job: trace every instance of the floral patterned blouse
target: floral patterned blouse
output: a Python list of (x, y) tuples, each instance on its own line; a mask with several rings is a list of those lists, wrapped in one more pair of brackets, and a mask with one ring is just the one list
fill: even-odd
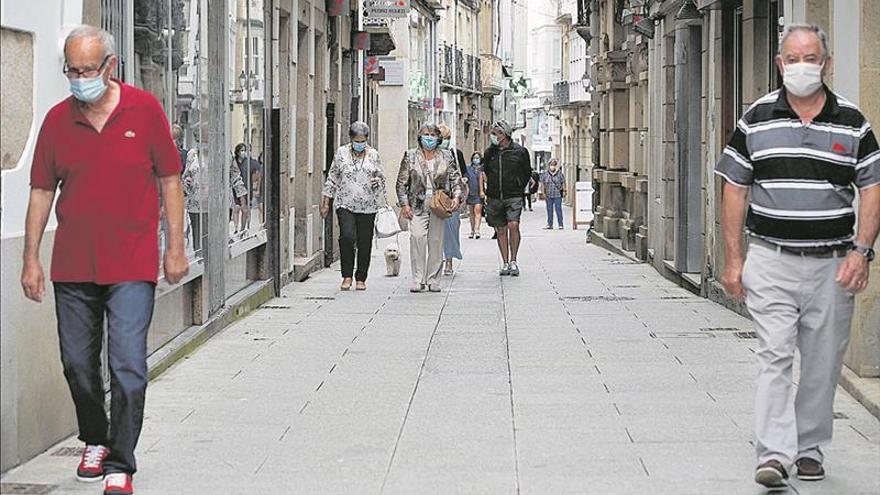
[[(378, 150), (368, 146), (363, 157), (357, 158), (353, 156), (351, 146), (345, 145), (337, 149), (323, 189), (323, 195), (333, 199), (335, 209), (343, 208), (355, 213), (375, 213), (386, 204), (385, 196), (385, 177)], [(371, 178), (379, 178), (379, 185), (375, 188), (371, 184)]]

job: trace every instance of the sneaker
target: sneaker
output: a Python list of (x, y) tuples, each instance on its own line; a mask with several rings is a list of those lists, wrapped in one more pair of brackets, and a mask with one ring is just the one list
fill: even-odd
[(104, 479), (104, 495), (133, 495), (132, 476), (125, 473), (109, 473)]
[(788, 475), (785, 469), (779, 461), (771, 460), (759, 465), (755, 473), (755, 482), (767, 488), (771, 492), (779, 491), (787, 489), (788, 485), (787, 481)]
[(551, 230), (554, 228), (550, 225), (544, 227), (544, 230)]
[(86, 445), (83, 451), (80, 463), (77, 468), (76, 476), (79, 481), (88, 482), (100, 481), (104, 474), (103, 463), (109, 453), (109, 448), (99, 445)]
[(805, 481), (817, 481), (825, 479), (825, 472), (821, 462), (808, 457), (803, 457), (796, 462), (798, 479)]
[(475, 239), (479, 239), (481, 238), (481, 234), (478, 232), (474, 235)]
[(509, 274), (512, 276), (519, 276), (520, 272), (520, 271), (516, 262), (511, 262), (509, 266)]
[(472, 239), (476, 236), (475, 235), (473, 232), (468, 235), (468, 239)]
[(563, 230), (565, 228), (561, 225), (559, 225), (558, 228), (559, 230)]
[(439, 284), (430, 284), (428, 287), (429, 292), (441, 292), (441, 288)]
[(511, 274), (510, 267), (509, 263), (504, 263), (502, 267), (499, 272), (500, 277), (501, 276), (507, 276)]

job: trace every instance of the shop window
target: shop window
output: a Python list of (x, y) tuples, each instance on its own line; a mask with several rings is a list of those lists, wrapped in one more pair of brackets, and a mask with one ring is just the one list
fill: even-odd
[[(181, 176), (185, 200), (185, 247), (188, 257), (192, 260), (201, 258), (207, 228), (207, 179), (202, 158), (202, 149), (204, 122), (200, 121), (204, 109), (200, 108), (202, 87), (200, 42), (199, 21), (202, 5), (201, 0), (135, 0), (131, 3), (114, 0), (104, 0), (103, 27), (111, 31), (117, 38), (120, 58), (120, 76), (128, 83), (151, 92), (162, 104), (172, 130), (172, 135), (180, 153), (179, 158), (184, 169)], [(159, 230), (160, 250), (164, 255), (168, 224), (163, 206)], [(132, 9), (133, 24), (129, 27), (119, 24), (129, 4)], [(126, 43), (129, 38), (133, 41), (131, 47)]]
[(229, 5), (235, 16), (234, 30), (235, 58), (229, 61), (231, 70), (235, 77), (231, 91), (231, 106), (229, 135), (230, 168), (229, 172), (230, 190), (227, 197), (229, 206), (229, 239), (231, 244), (254, 239), (264, 232), (265, 214), (265, 192), (263, 151), (264, 75), (263, 60), (261, 56), (264, 39), (264, 26), (262, 2), (247, 0), (232, 0)]

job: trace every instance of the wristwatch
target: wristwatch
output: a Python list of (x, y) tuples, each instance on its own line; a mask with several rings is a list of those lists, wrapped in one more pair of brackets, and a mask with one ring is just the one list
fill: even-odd
[(862, 246), (854, 244), (851, 249), (861, 255), (865, 257), (868, 262), (874, 261), (875, 256), (875, 251), (873, 248), (866, 246)]

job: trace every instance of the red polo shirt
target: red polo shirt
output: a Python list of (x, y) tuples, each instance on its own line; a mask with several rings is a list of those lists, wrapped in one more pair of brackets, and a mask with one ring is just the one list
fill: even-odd
[(37, 140), (31, 172), (31, 187), (53, 191), (60, 186), (60, 193), (56, 206), (58, 222), (51, 268), (51, 280), (58, 282), (91, 282), (104, 285), (130, 281), (157, 281), (159, 266), (158, 228), (159, 214), (159, 191), (157, 178), (179, 174), (181, 169), (179, 153), (173, 142), (166, 116), (158, 100), (150, 93), (117, 81), (121, 88), (120, 101), (100, 133), (87, 120), (72, 96), (54, 106), (47, 114)]

